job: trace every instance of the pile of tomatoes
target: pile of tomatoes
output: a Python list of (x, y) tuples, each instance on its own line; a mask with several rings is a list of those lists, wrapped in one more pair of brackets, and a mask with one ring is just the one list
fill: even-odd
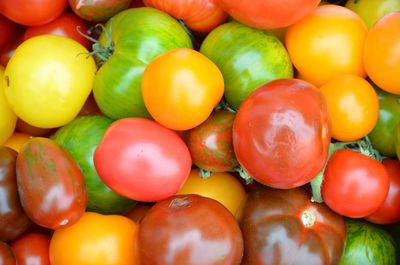
[(400, 2), (393, 0), (324, 1), (316, 0), (142, 0), (0, 0), (0, 265), (72, 265), (144, 265), (335, 264), (396, 264), (397, 245), (400, 241), (400, 112)]

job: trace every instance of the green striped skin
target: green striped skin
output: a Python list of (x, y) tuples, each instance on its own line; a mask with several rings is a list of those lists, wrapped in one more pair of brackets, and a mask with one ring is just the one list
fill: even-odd
[(141, 91), (141, 78), (146, 67), (155, 57), (167, 51), (178, 48), (192, 48), (192, 43), (188, 34), (180, 24), (173, 18), (165, 13), (148, 7), (129, 9), (121, 12), (109, 20), (105, 28), (98, 41), (106, 48), (109, 41), (106, 35), (110, 35), (114, 50), (112, 55), (98, 71), (95, 79), (93, 91), (95, 99), (101, 111), (108, 116), (114, 119), (119, 119), (125, 117), (150, 117), (144, 104)]
[(396, 245), (393, 239), (389, 233), (378, 226), (361, 220), (353, 219), (346, 220), (347, 233), (344, 252), (338, 265), (396, 265)]
[(263, 84), (275, 79), (293, 77), (293, 67), (286, 49), (276, 36), (271, 32), (254, 29), (243, 25), (237, 22), (229, 22), (218, 27), (208, 34), (201, 46), (200, 51), (214, 62), (218, 66), (222, 73), (225, 81), (225, 97), (230, 107), (237, 109), (246, 97), (254, 90)]
[(54, 141), (65, 148), (72, 156), (78, 164), (83, 172), (88, 194), (88, 201), (87, 210), (104, 214), (122, 214), (134, 206), (135, 202), (116, 193), (106, 186), (99, 177), (93, 163), (93, 154), (101, 140), (106, 130), (114, 121), (104, 116), (96, 115), (79, 116), (68, 124), (59, 129), (52, 137)]

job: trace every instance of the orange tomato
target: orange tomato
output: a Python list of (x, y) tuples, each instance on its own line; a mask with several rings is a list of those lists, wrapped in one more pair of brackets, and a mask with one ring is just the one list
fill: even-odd
[(242, 205), (245, 201), (246, 197), (246, 192), (242, 184), (236, 177), (229, 173), (214, 172), (207, 178), (202, 178), (199, 173), (199, 169), (196, 168), (191, 170), (190, 174), (183, 186), (177, 194), (182, 195), (191, 194), (195, 194), (210, 198), (218, 201), (222, 204), (235, 216)]
[(86, 212), (76, 223), (68, 227), (56, 230), (53, 235), (50, 244), (50, 260), (52, 265), (139, 265), (137, 243), (137, 237), (138, 225), (127, 217), (116, 215), (104, 215), (92, 212)]
[(312, 13), (296, 23), (288, 27), (285, 36), (285, 43), (292, 61), (302, 79), (311, 83), (317, 86), (321, 86), (330, 80), (343, 74), (352, 74), (365, 77), (366, 75), (363, 65), (362, 54), (364, 42), (367, 31), (366, 25), (360, 17), (354, 12), (344, 7), (336, 5), (323, 5), (316, 8)]
[(23, 144), (33, 137), (32, 136), (27, 134), (18, 132), (14, 132), (11, 136), (10, 139), (9, 137), (3, 145), (11, 148), (18, 152), (19, 152)]
[(200, 124), (208, 118), (214, 107), (218, 104), (222, 97), (224, 92), (224, 82), (222, 74), (216, 65), (208, 58), (195, 50), (182, 48), (172, 50), (161, 55), (152, 61), (145, 69), (142, 79), (142, 92), (145, 105), (152, 117), (158, 122), (166, 127), (175, 130), (188, 130)]
[(371, 80), (382, 89), (390, 93), (396, 94), (400, 94), (400, 77), (399, 79), (400, 70), (400, 12), (394, 12), (384, 16), (375, 23), (368, 33), (366, 38), (364, 50), (364, 62), (367, 73)]
[(319, 88), (326, 100), (331, 121), (331, 134), (334, 139), (341, 141), (355, 141), (367, 135), (374, 127), (377, 121), (379, 112), (379, 105), (378, 96), (371, 84), (361, 77), (354, 75), (343, 75), (332, 80)]

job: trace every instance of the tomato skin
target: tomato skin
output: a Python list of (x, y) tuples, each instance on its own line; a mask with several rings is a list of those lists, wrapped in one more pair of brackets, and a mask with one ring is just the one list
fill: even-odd
[(11, 242), (11, 247), (15, 255), (18, 265), (31, 265), (33, 259), (35, 265), (51, 265), (49, 258), (49, 253), (50, 237), (44, 234), (31, 232), (32, 233), (26, 233), (22, 235), (18, 238)]
[(64, 11), (68, 4), (67, 0), (16, 0), (12, 1), (0, 1), (0, 13), (7, 17), (11, 20), (19, 24), (29, 26), (33, 26), (40, 25), (48, 23), (56, 18)]
[(218, 172), (224, 172), (233, 170), (238, 164), (233, 148), (232, 139), (232, 129), (234, 120), (236, 115), (233, 112), (225, 110), (219, 110), (211, 114), (208, 119), (198, 126), (188, 131), (186, 141), (192, 157), (193, 163), (198, 167), (209, 171)]
[(297, 79), (281, 79), (272, 81), (258, 88), (244, 101), (236, 115), (233, 127), (233, 145), (237, 159), (245, 171), (254, 179), (267, 186), (286, 189), (300, 186), (308, 182), (317, 175), (324, 165), (327, 157), (330, 138), (329, 117), (324, 97), (317, 88), (307, 82)]
[(189, 150), (183, 140), (174, 132), (159, 124), (154, 121), (143, 118), (124, 118), (116, 121), (109, 126), (104, 135), (94, 154), (94, 164), (99, 176), (107, 186), (121, 195), (134, 200), (148, 202), (164, 199), (175, 194), (183, 184), (190, 172), (192, 164)]
[(69, 153), (63, 148), (50, 139), (40, 137), (36, 137), (31, 139), (23, 146), (18, 155), (16, 164), (17, 168), (17, 181), (19, 194), (22, 205), (26, 213), (32, 221), (46, 228), (55, 229), (62, 227), (71, 225), (79, 219), (85, 210), (87, 205), (87, 193), (83, 175), (78, 166)]
[(0, 51), (4, 49), (8, 44), (16, 38), (18, 29), (17, 28), (17, 24), (0, 14), (0, 32), (3, 32), (0, 36)]
[(195, 1), (175, 0), (143, 0), (144, 4), (147, 6), (156, 8), (165, 12), (182, 21), (192, 30), (203, 33), (207, 33), (224, 22), (225, 22), (228, 17), (227, 13), (222, 9), (218, 0), (205, 0), (207, 1), (199, 0)]
[(197, 195), (176, 195), (164, 200), (157, 202), (148, 212), (142, 221), (139, 228), (140, 256), (142, 263), (147, 265), (166, 264), (181, 264), (192, 265), (196, 264), (209, 265), (239, 265), (243, 254), (243, 241), (241, 232), (238, 224), (230, 212), (215, 200)]
[(16, 261), (15, 256), (10, 246), (4, 242), (0, 241), (0, 264), (5, 265), (16, 265)]
[(131, 0), (91, 0), (87, 1), (77, 0), (68, 0), (70, 6), (75, 13), (80, 17), (88, 21), (95, 22), (102, 22), (106, 21), (113, 16), (124, 10), (128, 8)]
[(334, 152), (328, 161), (324, 174), (324, 179), (321, 188), (322, 197), (325, 203), (334, 211), (344, 216), (354, 218), (361, 218), (369, 215), (376, 211), (379, 207), (384, 202), (389, 190), (389, 176), (384, 166), (376, 160), (367, 156), (349, 149), (341, 149)]
[[(1, 145), (12, 135), (15, 129), (17, 120), (17, 117), (9, 105), (5, 95), (5, 89), (4, 84), (0, 83), (0, 144)], [(0, 64), (0, 82), (3, 78), (4, 76), (4, 69)]]
[(0, 210), (0, 241), (9, 241), (14, 239), (26, 231), (30, 225), (31, 222), (24, 212), (19, 199), (16, 177), (16, 166), (17, 152), (7, 147), (1, 146), (0, 149), (0, 195), (1, 199)]

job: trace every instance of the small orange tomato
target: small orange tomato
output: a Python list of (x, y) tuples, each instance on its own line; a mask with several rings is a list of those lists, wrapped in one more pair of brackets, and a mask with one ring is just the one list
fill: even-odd
[(344, 7), (336, 5), (323, 5), (316, 8), (312, 13), (296, 23), (288, 27), (285, 36), (285, 43), (292, 61), (303, 80), (307, 81), (319, 87), (332, 79), (343, 74), (352, 74), (364, 77), (366, 76), (362, 60), (362, 54), (364, 42), (367, 31), (364, 21), (354, 12)]
[(222, 74), (216, 65), (208, 58), (195, 50), (184, 48), (180, 48), (172, 50), (161, 55), (152, 61), (145, 69), (142, 79), (142, 92), (145, 105), (152, 117), (159, 123), (173, 130), (188, 130), (200, 124), (208, 118), (214, 107), (218, 104), (222, 97), (224, 92), (224, 82)]
[(26, 143), (30, 138), (31, 140), (32, 136), (25, 133), (15, 132), (5, 141), (4, 146), (5, 146), (9, 147), (18, 152), (19, 152), (24, 143)]
[(331, 134), (334, 139), (341, 141), (355, 141), (367, 135), (374, 127), (377, 121), (379, 112), (379, 103), (377, 94), (371, 84), (363, 78), (355, 75), (343, 75), (332, 80), (319, 88), (326, 100), (331, 121)]
[(382, 89), (390, 93), (396, 94), (400, 94), (400, 77), (399, 79), (400, 70), (400, 12), (394, 12), (384, 16), (375, 23), (368, 33), (366, 38), (364, 50), (364, 62), (367, 73), (371, 80)]
[(86, 212), (76, 223), (69, 227), (58, 229), (53, 234), (50, 244), (50, 260), (52, 265), (139, 265), (137, 243), (137, 237), (138, 225), (127, 217), (116, 215), (104, 215), (92, 212)]

